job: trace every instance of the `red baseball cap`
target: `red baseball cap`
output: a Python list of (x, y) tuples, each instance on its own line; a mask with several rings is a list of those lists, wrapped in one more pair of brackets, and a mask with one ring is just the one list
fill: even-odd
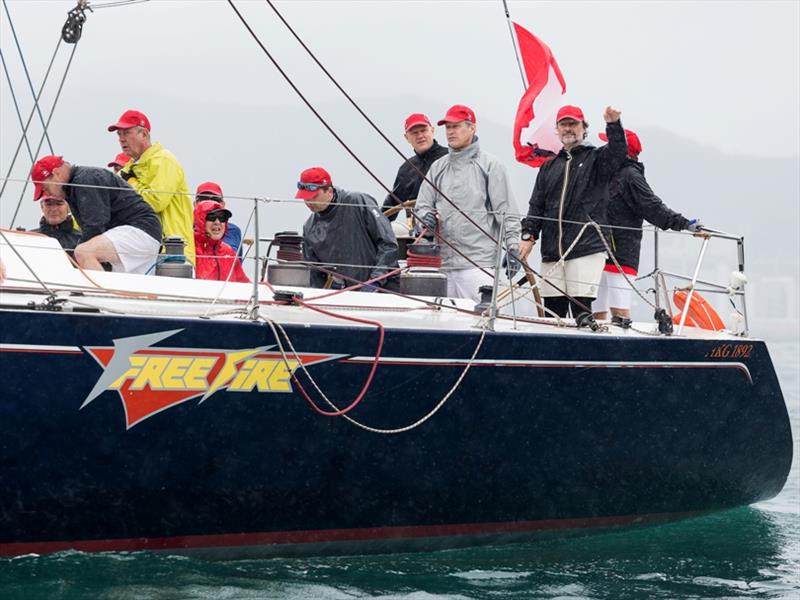
[(65, 160), (60, 156), (48, 155), (39, 159), (33, 166), (31, 173), (31, 179), (34, 183), (34, 200), (39, 200), (43, 194), (43, 189), (42, 182), (52, 175), (53, 170), (63, 165)]
[(557, 113), (556, 122), (557, 123), (565, 119), (569, 119), (581, 122), (585, 122), (584, 112), (579, 107), (571, 105), (565, 105), (560, 108)]
[(136, 110), (128, 110), (124, 112), (116, 123), (108, 126), (108, 131), (112, 132), (118, 129), (126, 129), (137, 126), (141, 126), (150, 132), (151, 128), (149, 120), (145, 114)]
[(217, 183), (210, 181), (206, 182), (202, 183), (197, 187), (195, 194), (197, 197), (201, 194), (216, 196), (223, 199), (223, 192), (221, 187)]
[[(627, 152), (629, 157), (634, 158), (638, 156), (638, 154), (642, 152), (643, 148), (640, 140), (636, 133), (629, 129), (625, 129), (627, 144)], [(604, 133), (602, 132), (597, 135), (602, 141), (607, 142), (609, 137)]]
[(412, 127), (419, 125), (423, 125), (432, 126), (432, 125), (429, 119), (425, 114), (419, 113), (414, 113), (406, 118), (405, 123), (405, 130), (406, 134)]
[(438, 125), (440, 126), (446, 123), (454, 123), (466, 120), (476, 124), (476, 117), (474, 111), (465, 105), (454, 105), (448, 110), (444, 118), (438, 121)]
[(111, 168), (112, 167), (117, 166), (124, 167), (131, 158), (127, 154), (123, 153), (119, 153), (112, 162), (108, 163), (107, 167)]
[(306, 200), (311, 198), (316, 195), (318, 189), (311, 190), (307, 189), (303, 189), (302, 185), (309, 184), (321, 187), (333, 186), (332, 181), (329, 173), (323, 167), (313, 167), (303, 171), (300, 176), (300, 179), (297, 185), (298, 189), (295, 198)]

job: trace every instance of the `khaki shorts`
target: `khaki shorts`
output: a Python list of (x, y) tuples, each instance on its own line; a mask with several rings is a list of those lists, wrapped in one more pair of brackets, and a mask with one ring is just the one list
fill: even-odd
[(563, 296), (565, 292), (571, 297), (579, 297), (596, 298), (599, 285), (604, 268), (607, 254), (603, 252), (573, 259), (565, 260), (563, 267), (557, 263), (542, 263), (540, 271), (543, 279), (540, 287), (542, 297), (552, 297)]

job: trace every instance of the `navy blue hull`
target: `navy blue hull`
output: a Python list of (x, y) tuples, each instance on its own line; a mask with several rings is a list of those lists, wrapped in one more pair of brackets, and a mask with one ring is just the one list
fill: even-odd
[[(148, 409), (149, 389), (138, 391), (137, 417), (115, 389), (97, 392), (97, 383), (111, 367), (100, 360), (116, 340), (178, 330), (148, 348), (168, 348), (173, 355), (198, 356), (210, 348), (233, 352), (275, 345), (275, 337), (265, 324), (32, 312), (0, 311), (0, 366), (4, 389), (0, 407), (0, 554), (52, 551), (70, 547), (88, 550), (132, 549), (257, 548), (264, 554), (380, 549), (404, 542), (429, 546), (518, 539), (532, 533), (664, 520), (752, 503), (778, 494), (789, 472), (793, 452), (788, 416), (766, 345), (754, 340), (728, 344), (671, 338), (487, 334), (475, 363), (442, 410), (413, 430), (395, 435), (367, 432), (342, 418), (318, 415), (291, 382), (291, 391), (235, 391), (223, 387), (207, 395)], [(347, 416), (375, 428), (401, 428), (427, 414), (457, 381), (478, 342), (480, 333), (387, 330), (382, 361), (365, 399)], [(378, 337), (373, 329), (285, 326), (297, 352), (318, 355), (308, 371), (339, 408), (348, 405), (368, 376)], [(165, 387), (189, 381), (188, 360), (159, 375)], [(297, 377), (321, 407), (330, 410), (299, 370)], [(256, 381), (282, 383), (276, 375)]]

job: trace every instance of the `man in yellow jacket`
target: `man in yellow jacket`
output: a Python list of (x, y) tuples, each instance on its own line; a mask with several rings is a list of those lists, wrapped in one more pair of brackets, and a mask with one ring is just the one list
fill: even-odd
[(164, 237), (179, 236), (184, 240), (186, 257), (193, 265), (195, 261), (195, 249), (193, 231), (193, 209), (191, 197), (183, 168), (173, 154), (162, 146), (160, 142), (151, 143), (150, 134), (151, 127), (148, 117), (137, 110), (126, 110), (117, 122), (108, 127), (108, 131), (117, 133), (121, 148), (131, 159), (119, 173), (142, 197), (154, 210), (161, 220)]

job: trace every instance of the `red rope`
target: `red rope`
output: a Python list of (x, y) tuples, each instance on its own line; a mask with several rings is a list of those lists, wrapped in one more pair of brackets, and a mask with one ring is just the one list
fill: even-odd
[(407, 252), (407, 267), (427, 267), (439, 269), (442, 265), (442, 259), (440, 255), (433, 256), (429, 255), (418, 254), (409, 249)]
[(337, 314), (314, 306), (295, 297), (295, 301), (302, 306), (331, 317), (374, 326), (378, 329), (378, 342), (374, 360), (369, 374), (358, 396), (345, 408), (334, 411), (327, 411), (320, 408), (308, 394), (294, 372), (291, 377), (295, 382), (302, 396), (309, 402), (316, 412), (325, 416), (340, 416), (346, 414), (358, 405), (369, 389), (378, 365), (384, 342), (384, 330), (383, 326), (380, 322), (355, 317)]

